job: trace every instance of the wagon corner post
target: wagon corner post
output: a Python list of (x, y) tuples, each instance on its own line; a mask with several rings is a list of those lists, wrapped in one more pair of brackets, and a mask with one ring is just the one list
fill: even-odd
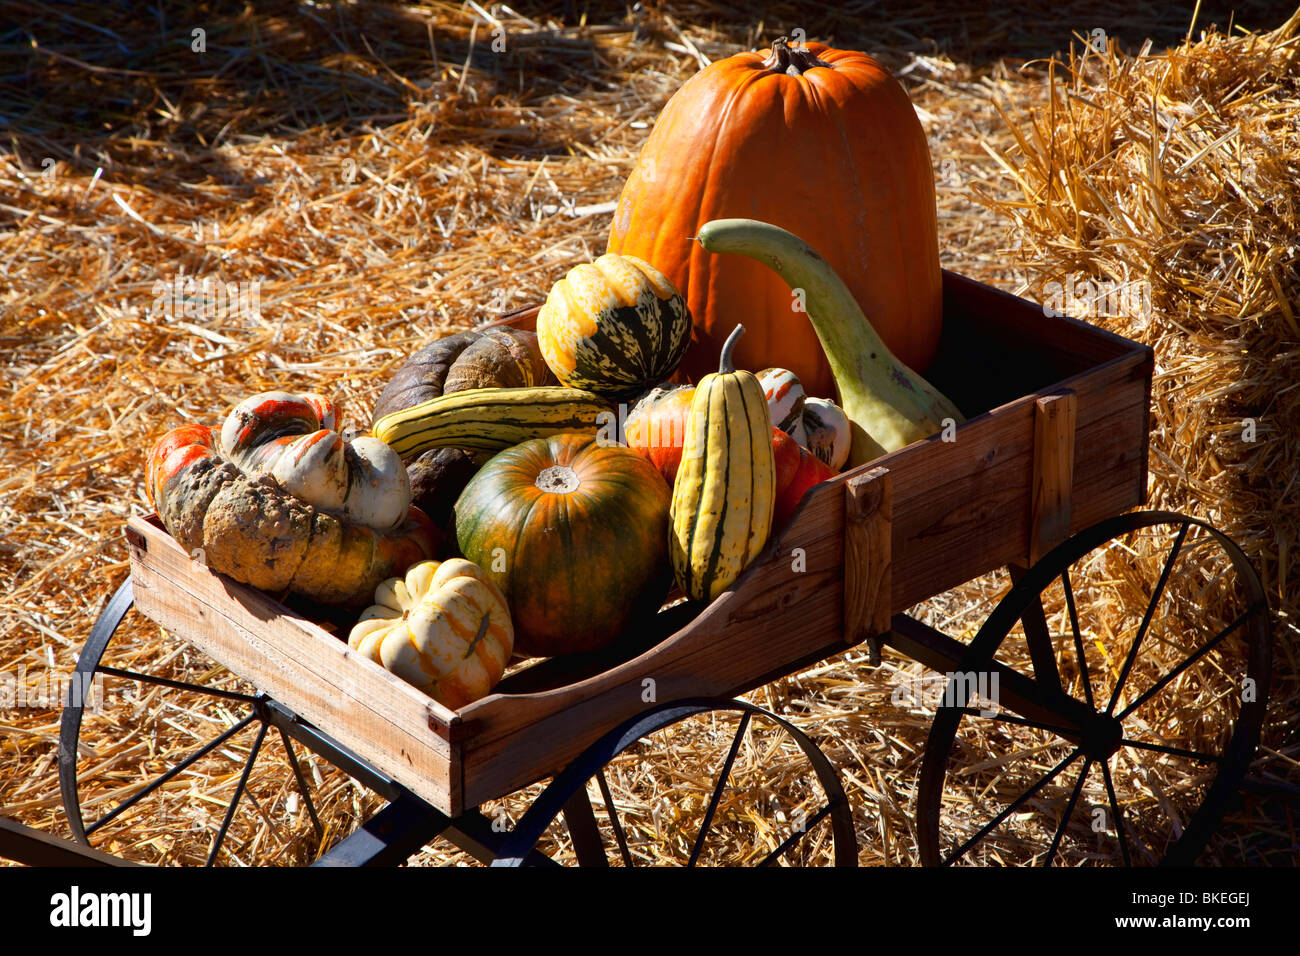
[(1035, 404), (1033, 467), (1029, 540), (1027, 544), (1027, 567), (1033, 566), (1049, 551), (1069, 537), (1072, 517), (1072, 490), (1074, 471), (1077, 395), (1073, 390), (1063, 389), (1058, 392), (1038, 398)]
[[(892, 614), (892, 534), (893, 500), (892, 478), (888, 468), (876, 467), (845, 480), (844, 543), (844, 596), (843, 615), (845, 643), (850, 645), (889, 633)], [(872, 662), (878, 662), (878, 647), (873, 646)]]

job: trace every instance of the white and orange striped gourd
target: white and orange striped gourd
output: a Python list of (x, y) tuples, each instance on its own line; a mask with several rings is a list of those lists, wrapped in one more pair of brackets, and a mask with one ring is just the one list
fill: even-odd
[(349, 634), (349, 646), (453, 710), (488, 694), (501, 678), (514, 648), (514, 629), (504, 596), (478, 564), (458, 558), (441, 561), (425, 561), (412, 566), (403, 577), (382, 581), (375, 593), (375, 604), (366, 610)]

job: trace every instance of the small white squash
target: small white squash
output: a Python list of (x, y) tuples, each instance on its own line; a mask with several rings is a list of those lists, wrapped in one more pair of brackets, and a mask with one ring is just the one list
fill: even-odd
[(350, 633), (349, 646), (450, 708), (458, 708), (488, 694), (500, 679), (513, 652), (514, 631), (505, 598), (486, 573), (475, 563), (459, 558), (439, 562), (427, 560), (411, 567), (403, 578), (391, 578), (378, 585), (374, 605), (365, 611)]
[(810, 397), (804, 402), (802, 418), (803, 429), (806, 436), (805, 447), (835, 471), (841, 470), (847, 461), (851, 450), (852, 440), (851, 425), (845, 412), (830, 400)]

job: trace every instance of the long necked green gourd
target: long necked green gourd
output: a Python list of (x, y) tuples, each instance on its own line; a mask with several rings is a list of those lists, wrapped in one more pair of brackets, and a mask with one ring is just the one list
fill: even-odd
[(777, 272), (793, 290), (802, 290), (808, 318), (825, 352), (840, 395), (840, 405), (851, 421), (852, 439), (848, 466), (858, 465), (941, 431), (949, 418), (956, 425), (966, 420), (958, 408), (922, 377), (896, 358), (884, 345), (846, 285), (817, 251), (797, 236), (779, 227), (750, 219), (716, 219), (698, 230), (698, 240), (709, 253), (737, 253), (759, 261)]
[(750, 371), (734, 369), (732, 353), (744, 326), (738, 326), (727, 339), (721, 353), (719, 373), (705, 375), (696, 388), (686, 426), (682, 459), (674, 482), (668, 550), (678, 585), (694, 600), (711, 601), (729, 587), (765, 546), (771, 528), (775, 496), (775, 468), (770, 415), (762, 385)]

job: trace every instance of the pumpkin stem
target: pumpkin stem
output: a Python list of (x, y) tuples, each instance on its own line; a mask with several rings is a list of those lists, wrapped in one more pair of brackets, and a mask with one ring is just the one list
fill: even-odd
[(727, 374), (734, 373), (735, 369), (732, 355), (737, 341), (746, 331), (743, 325), (738, 324), (726, 340), (721, 351), (719, 370), (719, 374)]
[(815, 67), (830, 67), (830, 64), (820, 59), (804, 47), (790, 47), (788, 37), (781, 37), (774, 41), (769, 55), (763, 62), (763, 66), (770, 71), (798, 76)]

